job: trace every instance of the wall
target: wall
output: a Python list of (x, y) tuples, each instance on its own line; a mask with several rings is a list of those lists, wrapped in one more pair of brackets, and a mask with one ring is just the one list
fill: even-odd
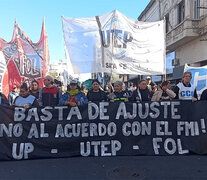
[(207, 60), (207, 51), (205, 50), (207, 46), (207, 41), (200, 41), (200, 38), (195, 39), (197, 40), (191, 41), (183, 46), (178, 48), (176, 51), (176, 58), (180, 59), (180, 65), (184, 65), (185, 63), (190, 64), (201, 61), (206, 60)]

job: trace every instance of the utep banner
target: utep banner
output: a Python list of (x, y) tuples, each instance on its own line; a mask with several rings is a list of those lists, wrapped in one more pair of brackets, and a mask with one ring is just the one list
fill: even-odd
[(70, 18), (62, 17), (63, 31), (66, 49), (66, 53), (68, 56), (68, 61), (72, 63), (73, 67), (74, 73), (92, 73), (103, 72), (123, 74), (135, 74), (148, 75), (165, 74), (165, 38), (164, 21), (152, 22), (140, 22), (127, 17), (115, 9), (113, 12), (98, 16), (89, 18)]
[(206, 132), (207, 102), (204, 101), (195, 103), (182, 101), (164, 102), (134, 103), (114, 103), (102, 102), (98, 104), (92, 103), (82, 107), (69, 107), (65, 106), (53, 107), (46, 107), (41, 109), (34, 108), (27, 110), (17, 107), (15, 109), (11, 107), (0, 106), (0, 115), (1, 119), (0, 128), (0, 160), (14, 160), (57, 157), (92, 156), (119, 156), (152, 155), (180, 155), (193, 153), (198, 154), (207, 154), (207, 137)]
[(200, 97), (202, 93), (206, 88), (207, 90), (207, 66), (199, 67), (193, 67), (186, 65), (185, 64), (185, 68), (184, 71), (191, 72), (192, 74), (191, 84), (193, 84), (196, 88), (199, 99), (200, 99)]
[(42, 31), (40, 39), (38, 43), (33, 43), (29, 37), (22, 30), (16, 22), (15, 23), (14, 31), (12, 41), (8, 42), (0, 38), (0, 91), (7, 95), (8, 95), (10, 91), (13, 84), (20, 85), (22, 81), (30, 81), (34, 79), (38, 80), (41, 88), (42, 83), (43, 85), (42, 77), (44, 77), (47, 72), (49, 63), (49, 54), (47, 37), (44, 20), (42, 26)]

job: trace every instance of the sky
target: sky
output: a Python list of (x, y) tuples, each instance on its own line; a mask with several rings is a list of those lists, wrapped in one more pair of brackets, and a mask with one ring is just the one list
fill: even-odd
[(45, 18), (46, 32), (47, 30), (49, 48), (50, 58), (50, 62), (52, 63), (57, 60), (61, 60), (66, 61), (64, 49), (64, 42), (62, 28), (62, 23), (61, 16), (68, 17), (91, 17), (104, 14), (112, 11), (116, 9), (130, 18), (137, 19), (138, 17), (145, 8), (150, 1), (151, 0), (0, 0), (0, 37), (8, 42), (11, 40), (13, 33), (15, 19), (21, 28), (30, 38), (34, 43), (39, 41), (40, 37), (41, 30), (43, 17)]

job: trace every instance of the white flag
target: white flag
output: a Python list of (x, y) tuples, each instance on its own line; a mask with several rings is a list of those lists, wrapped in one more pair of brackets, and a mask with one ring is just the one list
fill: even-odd
[(71, 61), (73, 66), (74, 73), (90, 73), (103, 72), (123, 74), (135, 74), (150, 75), (165, 74), (165, 30), (164, 21), (152, 22), (140, 22), (127, 17), (116, 10), (115, 11), (99, 16), (88, 18), (62, 18), (65, 44)]

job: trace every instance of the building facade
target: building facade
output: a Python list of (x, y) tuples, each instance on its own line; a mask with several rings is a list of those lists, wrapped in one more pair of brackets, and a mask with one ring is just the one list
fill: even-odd
[(206, 49), (207, 45), (207, 0), (151, 0), (148, 5), (138, 18), (139, 21), (156, 21), (161, 20), (165, 18), (166, 22), (166, 52), (169, 53), (174, 52), (175, 56), (171, 64), (175, 67), (173, 71), (174, 79), (176, 76), (174, 74), (180, 72), (176, 70), (187, 64), (191, 66), (198, 66), (196, 67), (207, 65), (207, 53)]
[(59, 75), (59, 74), (63, 73), (65, 69), (66, 71), (68, 69), (67, 64), (68, 63), (62, 60), (58, 60), (56, 61), (52, 64), (50, 64), (50, 68), (49, 71), (51, 73), (55, 73), (58, 77)]

